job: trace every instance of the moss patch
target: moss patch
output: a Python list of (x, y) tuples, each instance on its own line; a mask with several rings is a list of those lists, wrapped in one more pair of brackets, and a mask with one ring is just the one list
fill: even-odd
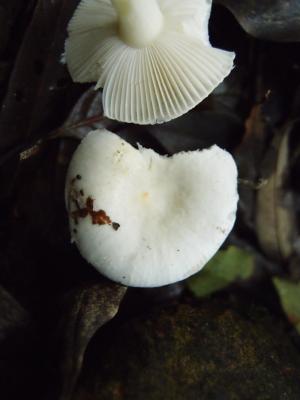
[(300, 360), (297, 352), (280, 326), (269, 317), (266, 311), (259, 309), (244, 315), (216, 300), (198, 305), (177, 305), (160, 310), (126, 324), (118, 331), (111, 346), (95, 343), (93, 358), (99, 360), (92, 367), (86, 362), (85, 369), (74, 400), (126, 400), (243, 400), (298, 400), (300, 396)]

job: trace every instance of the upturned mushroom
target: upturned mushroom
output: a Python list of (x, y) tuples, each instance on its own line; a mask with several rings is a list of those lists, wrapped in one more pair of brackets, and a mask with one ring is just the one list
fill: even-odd
[(121, 121), (139, 124), (152, 124), (165, 122), (180, 116), (193, 108), (206, 97), (220, 84), (233, 68), (234, 53), (214, 48), (209, 44), (208, 27), (212, 0), (82, 0), (68, 26), (69, 35), (65, 48), (65, 57), (72, 79), (77, 82), (96, 82), (96, 89), (103, 88), (103, 100), (104, 112), (107, 117)]
[(136, 149), (116, 135), (105, 130), (98, 130), (90, 133), (81, 143), (75, 152), (70, 164), (66, 181), (66, 201), (72, 239), (76, 244), (82, 256), (101, 273), (110, 279), (128, 286), (145, 287), (153, 287), (166, 285), (182, 280), (199, 271), (216, 252), (229, 234), (234, 224), (238, 199), (237, 188), (237, 170), (235, 162), (230, 154), (216, 146), (201, 151), (183, 152), (170, 157), (160, 156), (152, 150), (140, 147)]

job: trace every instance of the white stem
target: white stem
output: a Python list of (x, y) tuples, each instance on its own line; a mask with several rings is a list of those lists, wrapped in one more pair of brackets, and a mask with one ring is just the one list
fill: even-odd
[(162, 30), (163, 24), (163, 16), (156, 0), (111, 0), (118, 13), (119, 19), (119, 33), (121, 38), (128, 44), (133, 47), (138, 47), (136, 48), (144, 47), (154, 42)]

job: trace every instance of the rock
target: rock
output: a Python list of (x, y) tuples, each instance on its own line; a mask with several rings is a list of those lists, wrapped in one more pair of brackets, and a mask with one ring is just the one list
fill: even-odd
[(217, 2), (227, 7), (234, 15), (240, 24), (246, 32), (255, 37), (268, 40), (283, 42), (295, 42), (300, 41), (300, 2), (297, 0), (241, 0), (217, 0)]
[(300, 398), (299, 376), (300, 372), (300, 356), (279, 322), (270, 318), (265, 309), (255, 308), (243, 313), (225, 304), (223, 300), (219, 301), (215, 299), (198, 305), (173, 305), (126, 323), (120, 328), (115, 328), (115, 334), (108, 333), (95, 340), (89, 351), (82, 376), (73, 400), (195, 400), (295, 400)]

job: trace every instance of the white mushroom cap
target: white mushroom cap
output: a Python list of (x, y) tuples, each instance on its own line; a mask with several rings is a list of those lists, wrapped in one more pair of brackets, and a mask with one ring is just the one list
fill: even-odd
[(165, 122), (180, 116), (193, 108), (213, 91), (230, 72), (233, 67), (234, 53), (210, 47), (208, 35), (208, 24), (212, 0), (82, 0), (68, 26), (69, 37), (66, 43), (66, 61), (73, 80), (77, 82), (97, 82), (96, 88), (103, 87), (103, 98), (104, 112), (107, 117), (121, 121), (142, 124), (152, 124)]
[(235, 163), (230, 154), (216, 146), (203, 151), (183, 152), (170, 157), (160, 156), (152, 150), (140, 147), (136, 149), (116, 135), (105, 130), (98, 130), (90, 133), (78, 147), (70, 163), (66, 184), (66, 200), (70, 222), (71, 235), (83, 257), (104, 275), (113, 280), (128, 286), (147, 287), (161, 286), (182, 280), (199, 271), (215, 253), (223, 243), (233, 226), (235, 219), (238, 198), (237, 191), (237, 171)]

